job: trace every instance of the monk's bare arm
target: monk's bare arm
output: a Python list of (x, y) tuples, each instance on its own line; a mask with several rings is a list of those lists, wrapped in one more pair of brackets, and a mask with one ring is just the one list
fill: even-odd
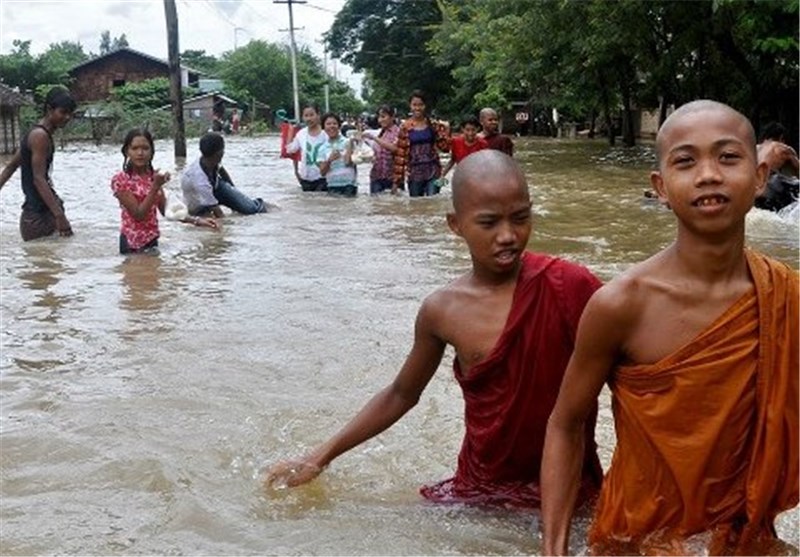
[(446, 344), (441, 339), (437, 333), (439, 317), (433, 295), (424, 302), (417, 316), (413, 347), (400, 371), (392, 383), (380, 391), (336, 434), (300, 460), (280, 462), (270, 469), (266, 478), (266, 484), (283, 484), (292, 487), (308, 482), (319, 474), (330, 462), (343, 453), (377, 435), (391, 426), (416, 405), (422, 392), (432, 377), (441, 361)]
[(21, 154), (19, 148), (12, 158), (0, 173), (0, 190), (11, 177), (19, 167), (21, 163)]
[(623, 342), (633, 315), (622, 285), (611, 283), (596, 292), (586, 306), (579, 323), (575, 348), (564, 376), (556, 404), (548, 422), (541, 473), (543, 537), (543, 555), (567, 554), (570, 524), (581, 480), (581, 471), (584, 458), (584, 428), (591, 409), (614, 363), (618, 359)]

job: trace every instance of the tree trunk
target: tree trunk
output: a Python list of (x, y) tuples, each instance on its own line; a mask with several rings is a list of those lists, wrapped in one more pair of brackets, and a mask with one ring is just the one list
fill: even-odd
[(658, 128), (660, 129), (666, 119), (668, 115), (667, 112), (671, 103), (672, 103), (671, 96), (669, 93), (665, 93), (662, 97), (661, 102), (659, 114), (659, 119)]
[(170, 97), (173, 116), (174, 151), (175, 158), (186, 158), (186, 146), (182, 96), (181, 70), (180, 61), (178, 25), (177, 11), (174, 0), (164, 0), (168, 40), (168, 58), (170, 78)]
[(622, 124), (623, 128), (622, 132), (624, 145), (630, 147), (634, 146), (636, 142), (630, 95), (630, 89), (628, 85), (624, 84), (621, 89), (623, 104), (623, 113)]
[(603, 106), (604, 118), (605, 119), (610, 147), (615, 145), (615, 132), (613, 122), (611, 116), (608, 95), (608, 91), (604, 83), (601, 83), (601, 101)]

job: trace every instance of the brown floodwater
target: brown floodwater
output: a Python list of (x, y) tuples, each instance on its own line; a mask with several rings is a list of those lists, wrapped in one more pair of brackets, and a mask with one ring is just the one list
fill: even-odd
[[(219, 234), (163, 219), (160, 257), (118, 255), (119, 209), (108, 183), (123, 161), (118, 146), (69, 145), (56, 153), (53, 177), (75, 231), (73, 238), (22, 243), (17, 226), (22, 197), (17, 174), (0, 194), (0, 374), (1, 410), (0, 554), (328, 554), (396, 555), (536, 554), (540, 548), (531, 513), (430, 505), (418, 496), (418, 486), (452, 476), (463, 432), (461, 395), (451, 371), (451, 350), (416, 408), (390, 430), (339, 458), (316, 483), (295, 490), (266, 493), (258, 482), (260, 469), (279, 459), (300, 454), (333, 434), (373, 393), (393, 379), (410, 346), (415, 315), (423, 296), (470, 267), (467, 249), (445, 226), (450, 192), (431, 199), (367, 195), (367, 168), (360, 171), (361, 194), (353, 200), (299, 192), (288, 161), (280, 160), (277, 137), (229, 138), (224, 162), (241, 189), (280, 206), (278, 213), (227, 217)], [(532, 185), (535, 216), (530, 248), (584, 263), (605, 281), (668, 244), (675, 232), (672, 214), (643, 197), (653, 159), (652, 148), (612, 149), (601, 142), (517, 140), (518, 157)], [(755, 210), (748, 216), (748, 243), (798, 268), (798, 210), (781, 215)], [(615, 444), (607, 393), (603, 393), (598, 439), (605, 467)], [(779, 517), (780, 536), (798, 546), (798, 509)], [(156, 167), (177, 171), (170, 142), (157, 142)], [(576, 550), (586, 524), (575, 529)], [(187, 145), (191, 155), (198, 151), (195, 139)]]

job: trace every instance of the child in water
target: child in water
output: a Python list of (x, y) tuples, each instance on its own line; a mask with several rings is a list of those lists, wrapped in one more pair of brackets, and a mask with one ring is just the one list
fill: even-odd
[[(156, 208), (164, 215), (166, 200), (161, 187), (170, 180), (170, 174), (153, 169), (154, 144), (152, 136), (148, 130), (134, 128), (126, 135), (121, 151), (124, 157), (123, 170), (112, 177), (111, 188), (121, 207), (120, 254), (140, 253), (157, 250), (159, 231)], [(181, 221), (198, 226), (219, 229), (215, 219), (199, 217), (185, 217)]]
[(318, 152), (316, 162), (321, 174), (326, 180), (328, 193), (338, 195), (353, 197), (357, 195), (356, 174), (356, 168), (352, 161), (352, 143), (340, 133), (341, 123), (339, 116), (333, 113), (326, 113), (322, 118), (322, 123), (327, 139), (322, 145)]

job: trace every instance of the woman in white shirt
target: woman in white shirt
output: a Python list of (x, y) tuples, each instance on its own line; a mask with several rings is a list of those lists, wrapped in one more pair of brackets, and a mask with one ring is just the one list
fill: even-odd
[(295, 133), (286, 147), (287, 153), (301, 152), (301, 158), (295, 172), (299, 183), (303, 191), (327, 191), (327, 182), (320, 172), (319, 168), (315, 162), (318, 157), (319, 150), (327, 141), (328, 137), (323, 131), (321, 124), (319, 107), (315, 104), (308, 104), (303, 108), (302, 116), (306, 126)]

